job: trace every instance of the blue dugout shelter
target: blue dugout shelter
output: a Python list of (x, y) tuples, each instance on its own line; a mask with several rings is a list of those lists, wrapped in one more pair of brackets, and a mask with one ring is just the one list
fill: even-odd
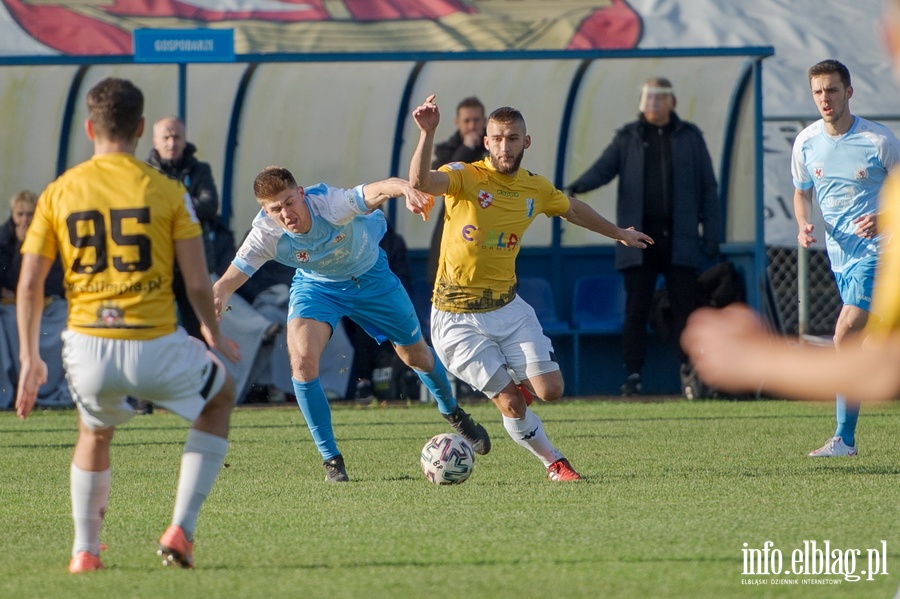
[[(0, 87), (5, 95), (0, 121), (8, 142), (0, 151), (0, 176), (6, 189), (41, 188), (62, 170), (91, 156), (83, 135), (84, 93), (96, 82), (109, 75), (131, 78), (146, 92), (148, 123), (169, 113), (184, 117), (200, 158), (211, 163), (221, 191), (221, 212), (240, 240), (257, 208), (249, 188), (255, 173), (268, 164), (288, 165), (305, 185), (321, 181), (345, 187), (390, 176), (404, 176), (418, 134), (409, 113), (430, 93), (436, 93), (443, 117), (438, 139), (449, 137), (456, 103), (465, 96), (477, 95), (489, 110), (505, 104), (521, 109), (533, 140), (522, 166), (547, 177), (561, 188), (591, 164), (612, 138), (615, 129), (636, 117), (641, 83), (650, 76), (665, 76), (674, 82), (680, 116), (699, 125), (711, 151), (719, 183), (725, 238), (722, 256), (734, 262), (745, 277), (749, 303), (765, 314), (769, 309), (763, 224), (762, 64), (774, 51), (769, 47), (638, 50), (549, 50), (412, 53), (233, 54), (210, 61), (126, 56), (0, 56)], [(579, 277), (613, 272), (611, 241), (556, 219), (540, 220), (530, 229), (519, 258), (519, 275), (549, 280), (559, 320), (570, 322), (574, 284)], [(616, 393), (622, 378), (620, 343), (615, 335), (564, 334), (553, 337), (571, 395)], [(409, 245), (414, 276), (423, 276), (432, 227), (392, 204), (387, 215)], [(646, 393), (678, 392), (677, 364), (667, 347), (652, 340), (644, 379)], [(615, 183), (581, 197), (606, 216), (614, 214)], [(144, 157), (151, 147), (148, 132), (137, 153)]]

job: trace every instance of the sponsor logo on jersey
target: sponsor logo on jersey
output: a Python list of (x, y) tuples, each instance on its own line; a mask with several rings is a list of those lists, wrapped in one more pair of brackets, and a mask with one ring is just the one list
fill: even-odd
[(526, 214), (528, 218), (533, 217), (534, 213), (534, 202), (535, 202), (533, 198), (526, 198)]
[[(336, 264), (340, 264), (348, 261), (350, 253), (346, 247), (342, 247), (334, 250), (332, 253), (318, 260), (314, 269), (320, 272)], [(309, 257), (307, 253), (306, 259), (300, 261), (309, 262)]]
[[(842, 195), (838, 194), (826, 197), (820, 203), (822, 208), (835, 209), (849, 207), (855, 203), (855, 198), (852, 191), (848, 191)], [(826, 231), (832, 231), (832, 226), (826, 223)]]
[(483, 208), (487, 208), (492, 205), (493, 201), (493, 195), (483, 190), (479, 190), (478, 197), (479, 205)]
[(124, 313), (122, 309), (112, 304), (105, 304), (100, 306), (97, 312), (98, 319), (97, 324), (103, 327), (116, 327), (122, 324), (124, 320)]
[(491, 230), (485, 231), (479, 229), (474, 225), (465, 225), (461, 232), (462, 236), (465, 241), (475, 243), (488, 250), (510, 250), (515, 249), (518, 243), (518, 236), (514, 233), (509, 233)]

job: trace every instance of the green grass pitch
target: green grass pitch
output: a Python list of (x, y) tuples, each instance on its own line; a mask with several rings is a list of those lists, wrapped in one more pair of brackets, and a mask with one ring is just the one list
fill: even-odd
[[(441, 487), (426, 483), (419, 468), (419, 449), (432, 434), (450, 430), (432, 406), (335, 407), (334, 425), (352, 482), (326, 485), (321, 463), (297, 407), (236, 409), (226, 464), (197, 525), (194, 571), (161, 568), (155, 544), (171, 517), (178, 463), (188, 424), (167, 412), (140, 417), (119, 428), (113, 443), (112, 493), (103, 533), (105, 571), (76, 576), (66, 573), (72, 539), (68, 476), (75, 426), (74, 411), (38, 412), (22, 423), (10, 412), (0, 413), (0, 598), (97, 597), (165, 599), (175, 597), (429, 598), (636, 597), (892, 597), (900, 581), (900, 404), (863, 407), (858, 430), (860, 456), (847, 459), (809, 459), (804, 454), (823, 443), (833, 428), (833, 405), (762, 400), (637, 403), (572, 400), (534, 406), (552, 439), (586, 478), (581, 483), (549, 483), (540, 463), (508, 437), (492, 404), (468, 404), (467, 409), (489, 429), (495, 443), (490, 455), (477, 458), (473, 475), (464, 485)], [(851, 583), (842, 576), (790, 575), (744, 575), (744, 549), (762, 549), (767, 540), (783, 554), (785, 569), (806, 540), (844, 551), (861, 550), (855, 571), (866, 569), (866, 550), (887, 547), (885, 574)], [(841, 582), (809, 584), (810, 579)]]

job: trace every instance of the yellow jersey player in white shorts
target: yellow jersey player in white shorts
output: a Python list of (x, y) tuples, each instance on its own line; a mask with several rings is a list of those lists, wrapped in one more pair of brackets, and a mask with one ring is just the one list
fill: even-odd
[(173, 268), (176, 262), (184, 274), (190, 300), (203, 324), (203, 333), (210, 346), (232, 360), (239, 358), (235, 345), (219, 333), (200, 229), (185, 187), (133, 156), (144, 127), (143, 93), (128, 80), (108, 78), (95, 85), (87, 95), (88, 116), (84, 128), (95, 149), (91, 159), (68, 170), (44, 190), (23, 244), (23, 261), (17, 292), (17, 317), (20, 340), (21, 370), (16, 403), (18, 418), (25, 419), (34, 407), (37, 391), (48, 371), (38, 352), (44, 281), (57, 254), (62, 258), (69, 309), (63, 354), (64, 365), (79, 415), (79, 431), (71, 467), (72, 504), (75, 535), (69, 572), (78, 573), (101, 569), (99, 535), (110, 492), (110, 444), (116, 427), (134, 416), (127, 395), (150, 401), (193, 422), (183, 452), (172, 523), (159, 541), (163, 563), (192, 568), (193, 534), (200, 508), (211, 489), (223, 464), (235, 391), (221, 361), (198, 340), (189, 337), (177, 324), (172, 288)]
[(533, 309), (516, 294), (516, 258), (526, 230), (539, 214), (561, 217), (572, 223), (617, 240), (631, 247), (645, 248), (653, 240), (641, 232), (616, 226), (580, 200), (568, 197), (545, 178), (519, 168), (525, 151), (532, 143), (520, 111), (506, 107), (495, 110), (488, 118), (485, 145), (490, 157), (472, 164), (452, 163), (434, 171), (429, 169), (434, 136), (440, 117), (433, 95), (412, 113), (421, 134), (410, 164), (410, 184), (426, 193), (445, 196), (446, 213), (433, 299), (432, 341), (438, 355), (450, 372), (490, 397), (502, 414), (504, 427), (513, 440), (533, 453), (543, 464), (551, 481), (569, 481), (582, 479), (561, 452), (549, 441), (540, 419), (527, 405), (531, 392), (547, 402), (561, 398), (565, 386), (549, 339), (545, 336)]

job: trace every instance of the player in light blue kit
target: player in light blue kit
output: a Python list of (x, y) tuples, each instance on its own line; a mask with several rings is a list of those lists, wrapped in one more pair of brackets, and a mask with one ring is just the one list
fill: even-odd
[(491, 443), (486, 430), (458, 406), (444, 368), (424, 340), (412, 301), (397, 277), (389, 270), (387, 258), (379, 243), (386, 230), (386, 221), (378, 206), (391, 197), (405, 197), (408, 210), (426, 217), (433, 204), (433, 197), (413, 189), (405, 179), (392, 178), (347, 189), (334, 188), (321, 183), (302, 189), (287, 168), (272, 166), (259, 173), (254, 182), (254, 193), (263, 210), (253, 220), (252, 228), (226, 272), (213, 288), (216, 312), (221, 315), (233, 293), (269, 259), (297, 268), (291, 287), (287, 336), (296, 399), (324, 462), (327, 482), (345, 482), (349, 479), (333, 433), (330, 407), (319, 379), (319, 359), (340, 318), (347, 315), (380, 342), (391, 340), (400, 359), (413, 369), (437, 401), (438, 409), (456, 431), (469, 441), (478, 454), (487, 454)]
[[(808, 74), (812, 95), (822, 118), (804, 129), (795, 140), (792, 153), (792, 172), (794, 187), (794, 210), (799, 229), (798, 242), (805, 248), (816, 242), (810, 218), (814, 196), (826, 222), (826, 247), (843, 305), (835, 327), (834, 346), (839, 351), (844, 340), (862, 330), (868, 319), (874, 281), (879, 241), (876, 226), (879, 193), (890, 169), (900, 161), (900, 143), (890, 130), (882, 125), (851, 114), (848, 104), (853, 92), (849, 70), (837, 60), (825, 60), (810, 67)], [(808, 453), (814, 457), (853, 456), (857, 454), (855, 432), (860, 406), (838, 394), (836, 404), (837, 430), (823, 447)]]

